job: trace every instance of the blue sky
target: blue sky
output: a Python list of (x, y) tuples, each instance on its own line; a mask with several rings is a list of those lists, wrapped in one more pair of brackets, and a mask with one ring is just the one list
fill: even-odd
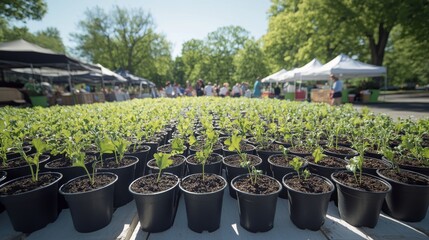
[(181, 46), (184, 42), (193, 38), (202, 39), (206, 37), (208, 33), (214, 31), (218, 28), (224, 26), (235, 25), (243, 27), (255, 38), (259, 38), (266, 33), (268, 26), (267, 12), (270, 5), (270, 0), (124, 0), (120, 1), (116, 0), (46, 0), (48, 7), (48, 12), (41, 21), (27, 21), (26, 26), (33, 32), (44, 29), (48, 27), (56, 27), (60, 32), (63, 40), (67, 48), (73, 48), (75, 45), (70, 37), (70, 33), (78, 32), (77, 25), (79, 21), (84, 19), (84, 13), (86, 9), (91, 9), (97, 5), (108, 11), (116, 5), (130, 9), (135, 8), (140, 8), (151, 13), (155, 23), (157, 31), (165, 34), (167, 38), (172, 44), (173, 56), (180, 55)]

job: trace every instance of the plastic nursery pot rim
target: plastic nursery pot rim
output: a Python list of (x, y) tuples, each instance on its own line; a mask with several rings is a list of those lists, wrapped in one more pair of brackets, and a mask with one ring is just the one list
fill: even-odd
[[(71, 166), (55, 167), (49, 166), (49, 164), (57, 161), (61, 161), (64, 159), (60, 158), (57, 158), (45, 164), (44, 167), (47, 169), (53, 170), (53, 171), (57, 169), (65, 169), (73, 167), (78, 167), (76, 166)], [(95, 161), (93, 160), (86, 163), (87, 164), (91, 163), (91, 164)]]
[[(278, 194), (282, 189), (282, 185), (279, 181), (272, 177), (266, 175), (262, 175), (262, 176), (267, 177), (275, 181), (277, 184), (279, 188), (277, 191), (271, 193), (263, 194), (259, 194), (251, 193), (244, 191), (241, 190), (236, 188), (234, 183), (237, 179), (242, 178), (249, 176), (248, 172), (247, 174), (242, 174), (237, 176), (231, 180), (231, 185), (232, 187), (235, 191), (243, 193), (248, 195), (255, 196), (266, 196)], [(259, 177), (261, 177), (260, 175)]]
[(179, 177), (173, 174), (165, 172), (164, 174), (164, 171), (161, 175), (162, 178), (162, 175), (169, 175), (175, 177), (177, 181), (176, 182), (173, 186), (165, 190), (157, 192), (149, 193), (139, 193), (132, 190), (131, 187), (135, 182), (142, 179), (142, 178), (146, 178), (150, 176), (155, 176), (155, 178), (158, 174), (159, 173), (154, 173), (143, 176), (136, 179), (130, 184), (128, 188), (131, 193), (136, 195), (145, 196), (150, 196), (162, 194), (173, 189), (178, 186), (180, 181)]
[[(159, 152), (165, 152), (167, 151), (163, 151), (162, 148), (166, 146), (171, 146), (171, 144), (166, 144), (158, 146), (156, 150)], [(183, 151), (187, 150), (187, 148), (185, 145), (183, 148)]]
[(296, 192), (303, 193), (316, 196), (317, 195), (321, 195), (333, 192), (335, 189), (334, 183), (327, 178), (313, 173), (310, 176), (316, 177), (321, 179), (330, 185), (331, 189), (329, 190), (331, 191), (318, 193), (304, 192), (300, 191), (295, 189), (291, 187), (285, 183), (285, 180), (289, 179), (289, 177), (297, 175), (296, 173), (289, 173), (284, 176), (283, 175), (282, 182), (283, 186), (289, 190)]
[[(337, 183), (342, 186), (344, 187), (353, 189), (360, 192), (369, 192), (364, 190), (363, 190), (352, 187), (345, 184), (339, 181), (335, 178), (335, 175), (341, 173), (346, 173), (350, 175), (354, 174), (353, 173), (349, 171), (345, 170), (347, 171), (342, 170), (342, 171), (335, 172), (331, 174), (331, 177), (335, 183)], [(371, 193), (378, 194), (383, 194), (391, 191), (392, 190), (392, 186), (385, 180), (381, 178), (370, 174), (364, 173), (361, 174), (364, 176), (365, 176), (376, 179), (383, 183), (384, 184), (388, 187), (388, 190), (380, 192), (373, 192)]]
[[(165, 169), (167, 169), (173, 167), (175, 167), (183, 163), (184, 162), (186, 162), (186, 157), (182, 155), (176, 155), (173, 157), (181, 157), (183, 159), (182, 163), (180, 163), (177, 165), (171, 166), (173, 165), (171, 165)], [(160, 169), (156, 166), (151, 166), (148, 164), (154, 161), (155, 161), (154, 157), (153, 159), (149, 160), (146, 165), (148, 165), (146, 166), (152, 169)]]
[(0, 182), (6, 179), (7, 175), (7, 172), (5, 171), (0, 171)]
[(88, 176), (87, 175), (83, 175), (72, 179), (65, 183), (59, 188), (59, 192), (63, 195), (75, 195), (85, 193), (89, 193), (97, 191), (103, 188), (105, 188), (113, 184), (118, 180), (118, 176), (116, 174), (108, 172), (101, 172), (99, 173), (95, 173), (95, 175), (109, 175), (115, 177), (115, 179), (111, 182), (108, 184), (92, 190), (83, 192), (69, 193), (63, 192), (62, 190), (64, 187), (65, 186), (71, 182), (81, 178), (88, 178)]
[[(242, 150), (242, 152), (253, 151), (257, 148), (256, 147), (250, 144), (246, 143), (243, 145), (250, 146), (251, 146), (252, 149), (246, 150)], [(228, 148), (228, 146), (222, 146), (222, 150), (230, 152), (237, 152), (235, 151), (230, 151)]]
[[(284, 155), (282, 154), (274, 154), (276, 155), (272, 155), (267, 159), (268, 163), (277, 167), (286, 168), (292, 168), (290, 169), (294, 168), (292, 166), (286, 167), (272, 162), (271, 159), (275, 157), (282, 156), (280, 157), (284, 157)], [(309, 163), (305, 158), (292, 154), (288, 154), (288, 156), (293, 156), (293, 158), (297, 157), (301, 159), (302, 161), (303, 159), (303, 164), (301, 168), (305, 168)]]
[[(364, 162), (366, 158), (367, 159), (372, 159), (376, 161), (381, 162), (387, 167), (385, 168), (383, 169), (391, 169), (393, 166), (393, 164), (387, 160), (383, 159), (373, 158), (375, 157), (364, 156)], [(361, 168), (366, 169), (377, 170), (377, 168), (373, 168), (363, 167)], [(346, 160), (348, 163), (350, 159), (346, 158)]]
[[(428, 188), (429, 186), (429, 185), (424, 185), (410, 184), (398, 181), (390, 178), (381, 173), (381, 171), (386, 170), (394, 170), (392, 169), (379, 169), (376, 171), (378, 175), (389, 180), (390, 181), (395, 182), (395, 183), (407, 186), (411, 186), (417, 188)], [(407, 172), (412, 173), (428, 180), (429, 182), (429, 176), (427, 176), (423, 174), (409, 170), (403, 169), (399, 170), (402, 172)]]
[[(48, 155), (42, 154), (41, 156), (40, 154), (39, 160), (39, 164), (42, 163), (44, 163), (50, 159), (50, 156)], [(29, 166), (26, 162), (24, 165), (20, 166), (19, 166), (8, 168), (0, 169), (3, 171), (15, 169), (27, 167), (29, 167)], [(6, 161), (11, 161), (16, 159), (20, 159), (23, 157), (16, 157), (18, 158), (13, 158)], [(33, 155), (35, 154), (32, 154), (29, 156)], [(45, 158), (43, 159), (40, 158)]]
[[(60, 180), (64, 176), (60, 173), (56, 172), (42, 172), (44, 173), (40, 173), (39, 176), (40, 178), (40, 175), (45, 175), (50, 174), (59, 176), (60, 177), (48, 185), (38, 187), (38, 188), (28, 191), (15, 194), (13, 194), (13, 196), (18, 196), (36, 191), (42, 188), (45, 188), (54, 184)], [(0, 187), (1, 188), (8, 184), (12, 182), (18, 181), (25, 178), (30, 178), (33, 176), (31, 175), (25, 175), (27, 176), (22, 176), (18, 178), (12, 179), (8, 181), (1, 184)], [(12, 196), (12, 195), (1, 195), (0, 193), (0, 198), (3, 197), (8, 196)]]
[[(231, 158), (236, 156), (240, 156), (237, 154), (232, 154), (234, 155), (230, 155), (223, 158), (223, 164), (224, 164), (230, 167), (235, 167), (237, 166), (233, 166), (227, 163), (226, 160), (226, 159)], [(248, 157), (249, 155), (255, 158), (255, 157), (257, 158), (259, 162), (256, 164), (252, 166), (257, 166), (261, 164), (262, 163), (262, 159), (258, 156), (253, 154), (247, 154)]]
[[(205, 164), (207, 165), (212, 165), (220, 163), (222, 163), (224, 157), (221, 155), (217, 153), (211, 153), (210, 156), (215, 155), (222, 158), (221, 159), (221, 160), (216, 162), (208, 163)], [(191, 154), (193, 155), (189, 155), (185, 160), (187, 164), (197, 166), (197, 165), (201, 165), (200, 163), (196, 163), (190, 162), (187, 160), (191, 157), (195, 157), (196, 154)]]
[[(140, 160), (136, 157), (131, 155), (124, 155), (123, 159), (124, 158), (131, 158), (135, 160), (135, 161), (127, 165), (118, 167), (115, 167), (115, 169), (120, 169), (128, 167), (134, 164)], [(110, 158), (106, 158), (106, 160), (98, 161), (96, 162), (98, 163), (112, 159), (116, 158), (114, 157), (108, 157)], [(95, 169), (100, 169), (107, 170), (112, 168), (108, 168), (98, 167)]]
[[(128, 151), (125, 152), (125, 155), (132, 154), (138, 152), (148, 152), (152, 149), (151, 148), (149, 145), (142, 143), (136, 144), (138, 143), (134, 144), (131, 144), (129, 148), (128, 146)], [(138, 146), (136, 148), (139, 147), (139, 146), (145, 148), (143, 149), (136, 149), (136, 151), (135, 152), (129, 151), (133, 149), (134, 149), (134, 145)]]
[(215, 191), (202, 193), (193, 192), (185, 189), (182, 187), (181, 183), (188, 178), (192, 176), (199, 175), (203, 174), (201, 173), (194, 173), (196, 174), (192, 174), (185, 177), (180, 181), (179, 188), (184, 192), (195, 195), (202, 195), (213, 194), (224, 190), (228, 185), (226, 180), (221, 176), (216, 174), (206, 173), (204, 174), (207, 175), (216, 175), (216, 177), (221, 178), (224, 183), (223, 187), (220, 189)]
[[(346, 166), (342, 167), (337, 167), (321, 165), (307, 160), (308, 161), (308, 165), (315, 166), (328, 169), (337, 169), (346, 170)], [(338, 159), (338, 160), (342, 161), (347, 164), (348, 164), (348, 161), (344, 159), (332, 156), (329, 156), (329, 157)]]

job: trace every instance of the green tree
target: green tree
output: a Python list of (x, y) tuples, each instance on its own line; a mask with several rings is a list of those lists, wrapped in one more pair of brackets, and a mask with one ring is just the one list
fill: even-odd
[(329, 59), (341, 52), (357, 56), (360, 60), (369, 62), (376, 65), (382, 65), (392, 29), (396, 26), (403, 26), (403, 33), (408, 35), (419, 36), (419, 39), (427, 39), (428, 31), (429, 19), (425, 16), (429, 15), (429, 3), (425, 0), (402, 1), (398, 0), (386, 0), (382, 1), (374, 0), (361, 1), (355, 0), (297, 0), (293, 1), (283, 0), (272, 0), (272, 6), (270, 10), (270, 19), (268, 32), (264, 39), (266, 55), (271, 59), (270, 65), (277, 67), (292, 66), (304, 59), (309, 60), (313, 57), (317, 57), (322, 60)]
[(181, 59), (183, 63), (184, 76), (186, 80), (189, 80), (194, 83), (197, 79), (201, 78), (205, 78), (208, 73), (208, 60), (209, 52), (208, 48), (203, 40), (193, 39), (187, 41), (182, 45), (182, 49), (181, 53), (182, 55)]
[(231, 81), (233, 78), (234, 70), (233, 59), (236, 53), (243, 47), (245, 42), (249, 39), (249, 32), (243, 28), (238, 26), (228, 26), (219, 28), (215, 31), (208, 34), (207, 39), (207, 45), (209, 49), (209, 61), (210, 67), (209, 73), (205, 78), (210, 81), (219, 83), (225, 81)]
[(42, 0), (2, 0), (0, 3), (0, 18), (20, 20), (32, 19), (33, 20), (41, 20), (44, 15), (46, 14), (47, 10), (47, 4)]
[(156, 33), (155, 28), (151, 14), (140, 9), (128, 10), (117, 6), (108, 13), (99, 7), (85, 11), (85, 19), (79, 22), (80, 32), (71, 35), (77, 43), (77, 50), (81, 56), (86, 58), (93, 62), (97, 62), (111, 69), (117, 69), (121, 68), (129, 71), (134, 74), (145, 77), (160, 83), (171, 76), (172, 69), (171, 52), (171, 45), (166, 39), (164, 35)]
[(233, 78), (235, 82), (250, 81), (254, 81), (257, 77), (265, 76), (269, 74), (266, 64), (266, 60), (263, 52), (261, 47), (261, 43), (253, 40), (249, 40), (245, 42), (245, 43), (243, 48), (238, 51), (234, 58), (233, 62), (235, 69), (234, 76)]

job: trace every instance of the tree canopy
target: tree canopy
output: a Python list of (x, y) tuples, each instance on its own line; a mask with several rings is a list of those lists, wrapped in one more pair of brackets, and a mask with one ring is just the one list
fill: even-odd
[(20, 20), (32, 19), (33, 20), (41, 20), (44, 15), (46, 14), (47, 10), (47, 4), (42, 0), (2, 0), (0, 3), (0, 18)]

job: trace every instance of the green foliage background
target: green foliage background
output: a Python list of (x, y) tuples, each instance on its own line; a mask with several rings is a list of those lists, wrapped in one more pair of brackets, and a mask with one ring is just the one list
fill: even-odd
[[(70, 50), (87, 61), (101, 64), (113, 70), (126, 69), (132, 73), (152, 80), (159, 86), (163, 86), (167, 80), (183, 84), (187, 81), (194, 83), (199, 78), (216, 83), (228, 82), (232, 84), (245, 81), (252, 85), (256, 78), (266, 76), (283, 68), (288, 69), (301, 66), (314, 58), (327, 62), (342, 52), (367, 63), (386, 66), (390, 85), (397, 85), (406, 83), (429, 84), (429, 17), (429, 2), (425, 0), (363, 0), (271, 0), (271, 7), (266, 10), (269, 21), (268, 32), (259, 39), (253, 39), (247, 30), (239, 26), (225, 26), (214, 30), (202, 39), (190, 39), (183, 44), (180, 56), (172, 57), (172, 45), (164, 35), (156, 30), (154, 17), (143, 9), (127, 9), (116, 6), (109, 10), (99, 7), (87, 10), (84, 18), (78, 24), (79, 30), (71, 35), (78, 48)], [(43, 0), (19, 1), (0, 2), (0, 41), (8, 41), (21, 38), (58, 52), (67, 52), (57, 28), (50, 28), (32, 34), (27, 27), (17, 27), (11, 24), (9, 20), (22, 21), (29, 19), (41, 20), (48, 8)]]

